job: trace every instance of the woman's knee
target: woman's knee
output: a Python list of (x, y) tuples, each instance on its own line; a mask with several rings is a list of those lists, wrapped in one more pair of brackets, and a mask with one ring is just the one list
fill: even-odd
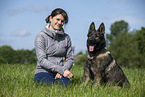
[(38, 73), (40, 74), (36, 74), (34, 77), (34, 81), (42, 85), (47, 84), (47, 85), (51, 85), (54, 84), (55, 80), (53, 76), (54, 75), (52, 75), (48, 73)]
[(71, 83), (70, 79), (66, 78), (62, 78), (60, 79), (61, 81), (61, 85), (62, 85), (66, 87), (71, 84)]

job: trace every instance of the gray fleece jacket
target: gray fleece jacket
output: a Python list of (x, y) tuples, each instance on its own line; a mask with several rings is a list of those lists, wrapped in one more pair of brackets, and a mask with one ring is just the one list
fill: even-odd
[(37, 58), (38, 59), (36, 68), (35, 73), (36, 74), (41, 72), (54, 73), (52, 74), (60, 73), (62, 75), (65, 70), (70, 70), (72, 66), (74, 61), (73, 57), (73, 53), (71, 45), (71, 41), (69, 35), (65, 34), (63, 29), (60, 31), (53, 31), (48, 29), (48, 25), (46, 25), (44, 29), (39, 33), (37, 35), (35, 41), (35, 47)]

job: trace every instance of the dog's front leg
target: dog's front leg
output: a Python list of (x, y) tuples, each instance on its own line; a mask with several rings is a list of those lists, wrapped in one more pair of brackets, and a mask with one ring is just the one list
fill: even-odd
[(85, 87), (87, 85), (90, 79), (90, 73), (89, 68), (87, 63), (85, 63), (84, 68), (84, 73), (82, 81), (82, 85), (84, 82)]
[(99, 85), (102, 79), (103, 72), (103, 68), (102, 67), (98, 65), (97, 71), (94, 67), (94, 69), (92, 69), (94, 73), (94, 77), (93, 86), (95, 87)]
[(101, 81), (102, 78), (100, 73), (96, 73), (94, 78), (93, 85), (94, 87), (98, 86)]

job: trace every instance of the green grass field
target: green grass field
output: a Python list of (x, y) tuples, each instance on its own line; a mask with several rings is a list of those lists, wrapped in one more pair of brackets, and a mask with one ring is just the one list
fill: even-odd
[(91, 82), (85, 87), (80, 85), (82, 79), (83, 73), (83, 65), (81, 66), (76, 65), (72, 67), (71, 71), (74, 75), (74, 78), (71, 79), (72, 83), (71, 87), (65, 88), (64, 88), (59, 85), (53, 85), (52, 87), (42, 86), (36, 86), (33, 80), (35, 71), (36, 65), (32, 64), (33, 65), (15, 65), (5, 64), (1, 64), (0, 67), (0, 97), (144, 97), (145, 95), (145, 69), (130, 69), (122, 68), (128, 79), (131, 85), (130, 89), (122, 88), (124, 89), (117, 89), (112, 86), (105, 86), (107, 87), (100, 86), (97, 88), (92, 88), (91, 90)]

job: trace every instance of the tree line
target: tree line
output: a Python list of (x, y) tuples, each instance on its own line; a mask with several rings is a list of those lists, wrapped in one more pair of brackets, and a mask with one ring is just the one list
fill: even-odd
[[(107, 48), (115, 59), (118, 64), (125, 67), (130, 68), (144, 68), (145, 66), (145, 27), (141, 27), (141, 30), (137, 30), (129, 31), (129, 24), (123, 20), (119, 21), (117, 21), (112, 24), (111, 25), (110, 29), (110, 33), (107, 33), (106, 36), (106, 44)], [(0, 63), (19, 64), (27, 64), (36, 63), (37, 61), (35, 50), (36, 49), (30, 50), (14, 50), (9, 46), (4, 46), (0, 47)], [(77, 64), (83, 64), (87, 55), (87, 50), (85, 54), (84, 55), (82, 51), (79, 51), (81, 52), (74, 56), (75, 62)], [(76, 47), (73, 47), (73, 52), (75, 48)]]
[(30, 50), (22, 50), (24, 49), (20, 50), (15, 50), (9, 46), (4, 46), (0, 47), (0, 64), (4, 63), (13, 64), (30, 64), (38, 62), (37, 61), (35, 50), (36, 49)]

